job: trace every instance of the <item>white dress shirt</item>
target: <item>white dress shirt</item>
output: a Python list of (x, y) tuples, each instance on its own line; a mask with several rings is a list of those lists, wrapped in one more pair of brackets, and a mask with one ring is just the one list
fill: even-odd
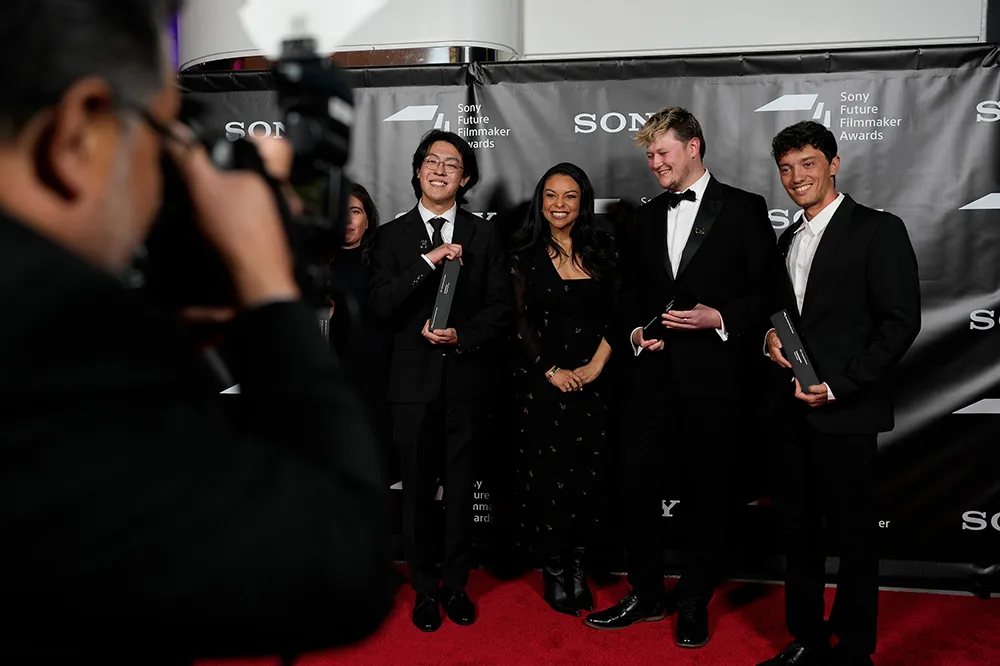
[[(844, 198), (844, 194), (840, 193), (837, 198), (811, 219), (804, 219), (803, 223), (795, 230), (786, 259), (786, 266), (794, 291), (798, 312), (801, 316), (812, 263), (825, 231)], [(823, 384), (827, 386), (828, 400), (834, 400), (834, 396), (828, 384)], [(769, 354), (765, 340), (765, 355)], [(805, 392), (808, 387), (802, 387)]]
[[(433, 241), (434, 229), (429, 220), (438, 217), (445, 219), (445, 223), (442, 225), (441, 234), (444, 243), (451, 243), (453, 237), (457, 212), (457, 204), (453, 204), (451, 208), (443, 214), (439, 215), (434, 214), (423, 205), (422, 202), (418, 202), (417, 209), (423, 221), (430, 240)], [(433, 262), (427, 258), (426, 254), (421, 255), (432, 268), (436, 268)]]
[[(676, 279), (685, 247), (687, 243), (700, 207), (711, 176), (707, 169), (702, 176), (688, 188), (695, 194), (695, 201), (681, 200), (676, 207), (668, 210), (667, 217), (667, 248), (673, 275)], [(724, 342), (729, 338), (724, 324), (716, 331)], [(633, 341), (632, 345), (636, 357), (642, 351), (641, 347), (636, 346)], [(637, 327), (632, 334), (637, 330), (643, 327)]]
[(799, 314), (801, 315), (810, 271), (815, 254), (828, 225), (844, 198), (844, 194), (840, 193), (838, 197), (810, 220), (805, 220), (794, 233), (786, 260), (786, 267), (792, 283), (796, 299)]

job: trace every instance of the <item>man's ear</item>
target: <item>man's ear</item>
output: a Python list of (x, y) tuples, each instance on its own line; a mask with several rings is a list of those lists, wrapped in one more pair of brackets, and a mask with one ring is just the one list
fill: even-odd
[(109, 85), (102, 78), (90, 77), (76, 82), (65, 92), (46, 118), (46, 125), (39, 134), (36, 151), (39, 177), (52, 189), (65, 198), (72, 199), (79, 197), (94, 177), (102, 177), (99, 166), (108, 160), (107, 135), (115, 132), (116, 119), (108, 112), (112, 109), (114, 96)]

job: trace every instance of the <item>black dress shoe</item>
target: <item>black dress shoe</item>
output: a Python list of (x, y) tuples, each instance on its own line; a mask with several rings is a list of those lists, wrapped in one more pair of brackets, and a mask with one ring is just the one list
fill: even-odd
[(572, 552), (568, 559), (566, 569), (566, 581), (570, 589), (570, 594), (573, 600), (573, 605), (580, 610), (594, 611), (593, 595), (589, 588), (582, 564), (585, 549), (577, 546)]
[(568, 589), (567, 576), (567, 571), (559, 557), (550, 557), (542, 570), (543, 584), (543, 597), (553, 610), (572, 616), (579, 616), (579, 611)]
[(675, 643), (679, 646), (689, 648), (703, 647), (709, 639), (707, 604), (703, 601), (697, 600), (683, 600), (676, 603), (678, 615), (675, 636)]
[(455, 623), (464, 626), (472, 625), (476, 619), (476, 614), (474, 606), (464, 589), (460, 588), (448, 588), (442, 588), (441, 596), (442, 605), (447, 612), (449, 619)]
[(414, 608), (412, 614), (412, 620), (414, 625), (422, 631), (429, 632), (436, 631), (441, 625), (441, 618), (439, 606), (437, 599), (430, 595), (422, 593), (418, 593), (416, 597)]
[(791, 642), (784, 651), (775, 657), (756, 666), (830, 666), (830, 649), (820, 650), (808, 648), (797, 642)]
[(665, 606), (662, 599), (650, 600), (641, 599), (634, 593), (630, 592), (617, 604), (605, 610), (592, 613), (585, 618), (584, 623), (593, 628), (607, 630), (621, 629), (639, 622), (649, 622), (662, 620), (665, 616)]

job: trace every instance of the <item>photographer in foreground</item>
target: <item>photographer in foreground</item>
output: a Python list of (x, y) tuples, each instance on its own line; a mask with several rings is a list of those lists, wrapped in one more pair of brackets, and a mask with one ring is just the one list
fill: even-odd
[[(11, 612), (0, 633), (4, 656), (102, 654), (102, 664), (121, 657), (137, 663), (205, 656), (302, 652), (359, 639), (377, 628), (391, 605), (386, 517), (387, 490), (376, 445), (360, 404), (334, 361), (292, 276), (292, 259), (272, 192), (258, 174), (220, 172), (174, 121), (180, 101), (166, 55), (164, 27), (178, 7), (166, 0), (9, 0), (8, 20), (0, 25), (0, 55), (10, 66), (0, 106), (0, 353), (0, 437), (5, 453), (0, 484), (0, 589)], [(230, 334), (242, 389), (240, 421), (228, 419), (210, 371), (177, 317), (121, 283), (159, 208), (163, 152), (175, 159), (190, 189), (201, 231), (216, 246), (231, 273), (240, 303)]]

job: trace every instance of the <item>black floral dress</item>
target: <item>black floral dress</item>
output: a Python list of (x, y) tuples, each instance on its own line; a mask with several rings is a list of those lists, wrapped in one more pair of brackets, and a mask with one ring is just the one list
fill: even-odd
[[(563, 393), (549, 383), (544, 373), (554, 366), (571, 370), (589, 363), (609, 331), (616, 303), (616, 278), (612, 269), (604, 279), (562, 279), (544, 248), (513, 255), (512, 272), (517, 308), (517, 344), (521, 352), (515, 371), (517, 422), (516, 436), (519, 546), (542, 558), (559, 554), (572, 547), (591, 545), (605, 533), (607, 521), (607, 482), (610, 465), (608, 443), (610, 389), (608, 364), (599, 378), (579, 391)], [(606, 239), (610, 255), (617, 265), (617, 254), (609, 235)]]

